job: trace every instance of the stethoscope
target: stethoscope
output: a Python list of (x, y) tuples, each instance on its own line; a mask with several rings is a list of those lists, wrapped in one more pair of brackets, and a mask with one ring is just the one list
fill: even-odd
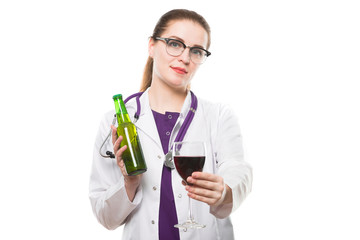
[[(175, 139), (175, 142), (179, 142), (183, 140), (188, 129), (194, 117), (195, 113), (196, 112), (198, 103), (197, 98), (194, 93), (190, 90), (191, 96), (191, 103), (190, 108), (180, 129)], [(133, 123), (137, 122), (140, 116), (141, 110), (140, 97), (142, 96), (143, 92), (139, 92), (130, 96), (124, 100), (125, 105), (129, 100), (133, 99), (131, 98), (136, 98), (137, 109), (134, 115), (134, 119)], [(110, 151), (106, 151), (106, 155), (102, 155), (102, 149), (103, 147), (110, 137), (112, 133), (112, 130), (110, 129), (109, 133), (102, 144), (99, 150), (99, 153), (102, 157), (107, 158), (115, 158), (115, 157), (114, 153)], [(172, 169), (174, 169), (175, 168), (173, 160), (171, 148), (170, 148), (168, 153), (165, 156), (164, 165)], [(112, 125), (114, 125), (116, 121), (116, 115), (115, 113), (112, 123)]]

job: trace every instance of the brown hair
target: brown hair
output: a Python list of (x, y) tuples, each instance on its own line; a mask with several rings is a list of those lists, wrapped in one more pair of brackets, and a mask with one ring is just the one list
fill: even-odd
[[(208, 40), (207, 49), (209, 48), (211, 40), (210, 35), (210, 27), (206, 20), (200, 15), (194, 11), (183, 9), (175, 9), (166, 13), (160, 18), (155, 27), (152, 36), (152, 38), (156, 37), (160, 37), (165, 30), (168, 26), (169, 22), (175, 20), (190, 20), (200, 24), (204, 28), (208, 34)], [(152, 81), (153, 67), (153, 59), (149, 56), (145, 65), (143, 77), (140, 89), (141, 92), (145, 91), (150, 86)]]

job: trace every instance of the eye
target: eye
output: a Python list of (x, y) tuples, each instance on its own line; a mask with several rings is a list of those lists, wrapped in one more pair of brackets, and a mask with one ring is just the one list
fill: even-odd
[(199, 48), (192, 48), (191, 51), (191, 53), (197, 56), (198, 57), (203, 57), (205, 55), (205, 51)]
[(183, 48), (183, 44), (182, 46), (181, 42), (175, 40), (171, 40), (168, 42), (168, 46), (174, 48)]

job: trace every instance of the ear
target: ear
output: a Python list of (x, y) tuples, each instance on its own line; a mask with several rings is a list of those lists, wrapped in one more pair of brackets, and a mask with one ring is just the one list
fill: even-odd
[(154, 39), (150, 37), (148, 45), (148, 53), (151, 58), (153, 58), (154, 52), (154, 47), (155, 43)]

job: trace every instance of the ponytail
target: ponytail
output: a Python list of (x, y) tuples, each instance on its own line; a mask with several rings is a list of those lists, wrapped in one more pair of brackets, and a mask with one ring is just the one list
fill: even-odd
[(149, 56), (146, 63), (144, 70), (144, 72), (142, 82), (140, 87), (140, 91), (143, 92), (149, 87), (151, 86), (152, 79), (153, 67), (153, 59)]

